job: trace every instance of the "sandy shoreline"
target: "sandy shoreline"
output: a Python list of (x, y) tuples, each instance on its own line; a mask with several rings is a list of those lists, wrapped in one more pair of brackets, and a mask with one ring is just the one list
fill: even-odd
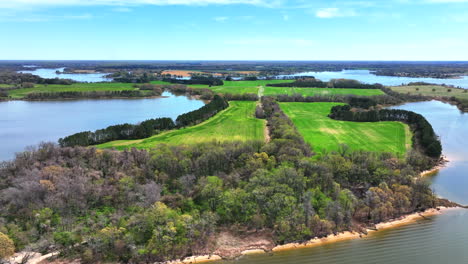
[[(429, 209), (423, 212), (417, 212), (389, 221), (380, 223), (375, 225), (375, 229), (367, 229), (367, 234), (356, 232), (347, 231), (334, 235), (334, 234), (321, 238), (314, 238), (308, 241), (301, 243), (290, 243), (276, 246), (270, 250), (271, 252), (275, 252), (298, 249), (305, 248), (309, 248), (342, 241), (367, 237), (370, 233), (397, 227), (414, 223), (419, 220), (432, 216), (442, 214), (443, 210), (454, 209), (458, 207), (451, 208), (439, 207)], [(168, 264), (177, 264), (200, 263), (222, 260), (222, 257), (218, 255), (207, 255), (203, 256), (189, 257), (182, 260), (168, 262)], [(241, 255), (262, 254), (269, 252), (262, 249), (251, 249), (242, 251)]]
[(424, 171), (420, 173), (420, 176), (425, 177), (425, 176), (429, 176), (437, 172), (441, 169), (445, 167), (446, 167), (446, 165), (449, 161), (446, 157), (442, 157), (442, 159), (437, 166), (436, 166), (429, 170)]
[[(384, 222), (375, 225), (375, 229), (367, 229), (367, 234), (363, 233), (347, 231), (336, 234), (331, 234), (326, 237), (320, 238), (314, 238), (308, 241), (300, 243), (290, 243), (273, 247), (271, 250), (266, 250), (262, 248), (254, 248), (242, 251), (239, 256), (255, 254), (263, 254), (269, 252), (277, 252), (289, 250), (308, 248), (319, 246), (332, 243), (354, 239), (363, 238), (369, 236), (371, 233), (414, 223), (419, 220), (432, 216), (442, 214), (443, 211), (453, 209), (457, 209), (457, 207), (449, 208), (443, 207), (429, 209), (423, 212), (418, 212), (406, 215), (399, 218)], [(224, 258), (219, 255), (213, 254), (205, 255), (193, 256), (178, 260), (166, 262), (166, 264), (179, 264), (204, 263), (223, 260)], [(41, 253), (27, 261), (31, 264), (42, 263), (48, 258), (57, 254), (56, 252), (42, 256)], [(11, 259), (12, 263), (18, 263), (21, 258), (21, 254), (17, 253), (15, 257)]]

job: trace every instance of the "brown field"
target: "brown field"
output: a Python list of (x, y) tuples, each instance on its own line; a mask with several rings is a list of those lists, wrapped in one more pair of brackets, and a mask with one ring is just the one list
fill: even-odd
[(194, 73), (202, 73), (200, 72), (195, 71), (181, 70), (165, 70), (161, 73), (164, 75), (167, 74), (186, 77), (192, 77), (190, 76)]
[(206, 72), (200, 71), (180, 70), (164, 70), (162, 73), (163, 75), (168, 74), (185, 77), (191, 77), (192, 74), (205, 74), (212, 75), (216, 77), (222, 77), (226, 75), (232, 74), (247, 75), (256, 75), (260, 72), (256, 71), (237, 71), (218, 73), (220, 72)]

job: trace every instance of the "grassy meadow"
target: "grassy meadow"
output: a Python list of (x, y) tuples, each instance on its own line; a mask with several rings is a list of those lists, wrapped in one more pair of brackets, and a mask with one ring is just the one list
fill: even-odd
[(134, 84), (130, 83), (76, 83), (69, 85), (59, 85), (51, 84), (47, 85), (37, 84), (32, 88), (23, 88), (8, 91), (10, 97), (17, 99), (25, 97), (28, 93), (32, 93), (34, 92), (38, 93), (47, 92), (74, 92), (76, 91), (81, 92), (104, 91), (110, 91), (133, 90), (139, 90), (133, 87)]
[(286, 94), (291, 95), (296, 94), (300, 94), (304, 96), (327, 95), (351, 95), (364, 96), (383, 95), (384, 93), (379, 89), (357, 89), (335, 88), (305, 88), (283, 87), (265, 87), (264, 95), (273, 95)]
[(331, 119), (328, 116), (332, 107), (341, 103), (280, 103), (282, 110), (290, 117), (297, 128), (307, 142), (312, 145), (313, 151), (319, 154), (329, 151), (337, 151), (340, 144), (346, 144), (353, 150), (360, 150), (378, 152), (391, 152), (401, 156), (405, 154), (407, 150), (411, 148), (411, 132), (408, 125), (398, 122), (377, 122), (373, 123), (367, 122), (357, 122), (339, 121)]
[(401, 93), (407, 94), (418, 95), (438, 97), (454, 97), (462, 99), (468, 100), (468, 89), (458, 88), (450, 88), (442, 86), (434, 85), (423, 85), (419, 86), (401, 86), (389, 87), (394, 91)]
[(115, 148), (121, 150), (134, 147), (141, 149), (149, 149), (160, 143), (175, 144), (173, 145), (199, 143), (213, 141), (231, 141), (264, 140), (264, 136), (265, 120), (255, 118), (254, 113), (257, 102), (245, 101), (231, 101), (229, 107), (208, 120), (197, 125), (177, 130), (168, 131), (145, 139), (137, 140), (120, 140), (106, 143), (96, 146), (100, 148)]
[(258, 80), (254, 81), (224, 81), (224, 86), (214, 86), (210, 87), (207, 85), (188, 85), (189, 87), (196, 88), (207, 88), (212, 90), (215, 92), (224, 94), (226, 93), (237, 94), (252, 93), (257, 94), (259, 89), (261, 86), (266, 87), (267, 84), (282, 83), (291, 82), (294, 80)]

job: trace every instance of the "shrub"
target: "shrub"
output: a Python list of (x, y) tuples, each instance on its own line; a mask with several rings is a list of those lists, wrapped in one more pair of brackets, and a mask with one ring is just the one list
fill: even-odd
[(14, 244), (12, 240), (6, 235), (0, 232), (0, 259), (4, 259), (9, 257), (13, 255), (15, 250)]

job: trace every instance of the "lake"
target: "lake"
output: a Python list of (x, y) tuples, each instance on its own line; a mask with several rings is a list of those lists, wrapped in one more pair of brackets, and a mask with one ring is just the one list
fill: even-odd
[[(264, 254), (245, 256), (235, 261), (223, 261), (217, 263), (256, 264), (285, 264), (337, 263), (344, 264), (381, 264), (408, 263), (417, 264), (468, 263), (468, 209), (449, 209), (443, 214), (427, 218), (416, 223), (396, 228), (375, 232), (364, 238), (334, 243), (312, 248), (287, 251), (271, 254)], [(409, 103), (394, 108), (409, 110), (424, 115), (433, 126), (436, 132), (441, 136), (444, 153), (450, 161), (448, 165), (430, 178), (437, 194), (463, 204), (468, 204), (468, 149), (466, 138), (468, 134), (468, 114), (463, 114), (454, 106), (436, 101)]]
[(468, 88), (468, 76), (464, 76), (460, 79), (447, 79), (425, 78), (400, 77), (392, 76), (378, 76), (373, 74), (368, 70), (343, 70), (340, 72), (308, 72), (298, 73), (290, 75), (281, 75), (278, 77), (312, 76), (323, 81), (328, 81), (332, 79), (344, 78), (347, 79), (354, 79), (360, 81), (364, 83), (379, 83), (388, 86), (397, 86), (402, 84), (406, 84), (412, 82), (423, 82), (439, 84), (444, 84), (458, 86), (464, 88)]
[[(57, 74), (56, 71), (63, 72), (64, 68), (54, 68), (50, 69), (44, 68), (38, 68), (34, 70), (29, 70), (17, 71), (23, 73), (30, 73), (39, 76), (43, 78), (52, 78), (69, 79), (74, 80), (80, 82), (107, 82), (113, 80), (105, 77), (109, 73), (92, 73), (74, 74), (65, 73)], [(28, 66), (23, 66), (26, 67)], [(31, 68), (33, 67), (28, 67)]]
[(204, 105), (203, 101), (190, 99), (185, 96), (176, 96), (166, 92), (162, 94), (169, 97), (165, 98), (133, 99), (74, 100), (64, 101), (12, 101), (0, 102), (0, 147), (0, 161), (14, 158), (14, 153), (22, 151), (28, 146), (37, 144), (43, 141), (51, 141), (56, 142), (59, 138), (83, 131), (100, 129), (112, 125), (127, 123), (137, 123), (151, 118), (164, 117), (176, 118), (180, 114), (198, 109)]

